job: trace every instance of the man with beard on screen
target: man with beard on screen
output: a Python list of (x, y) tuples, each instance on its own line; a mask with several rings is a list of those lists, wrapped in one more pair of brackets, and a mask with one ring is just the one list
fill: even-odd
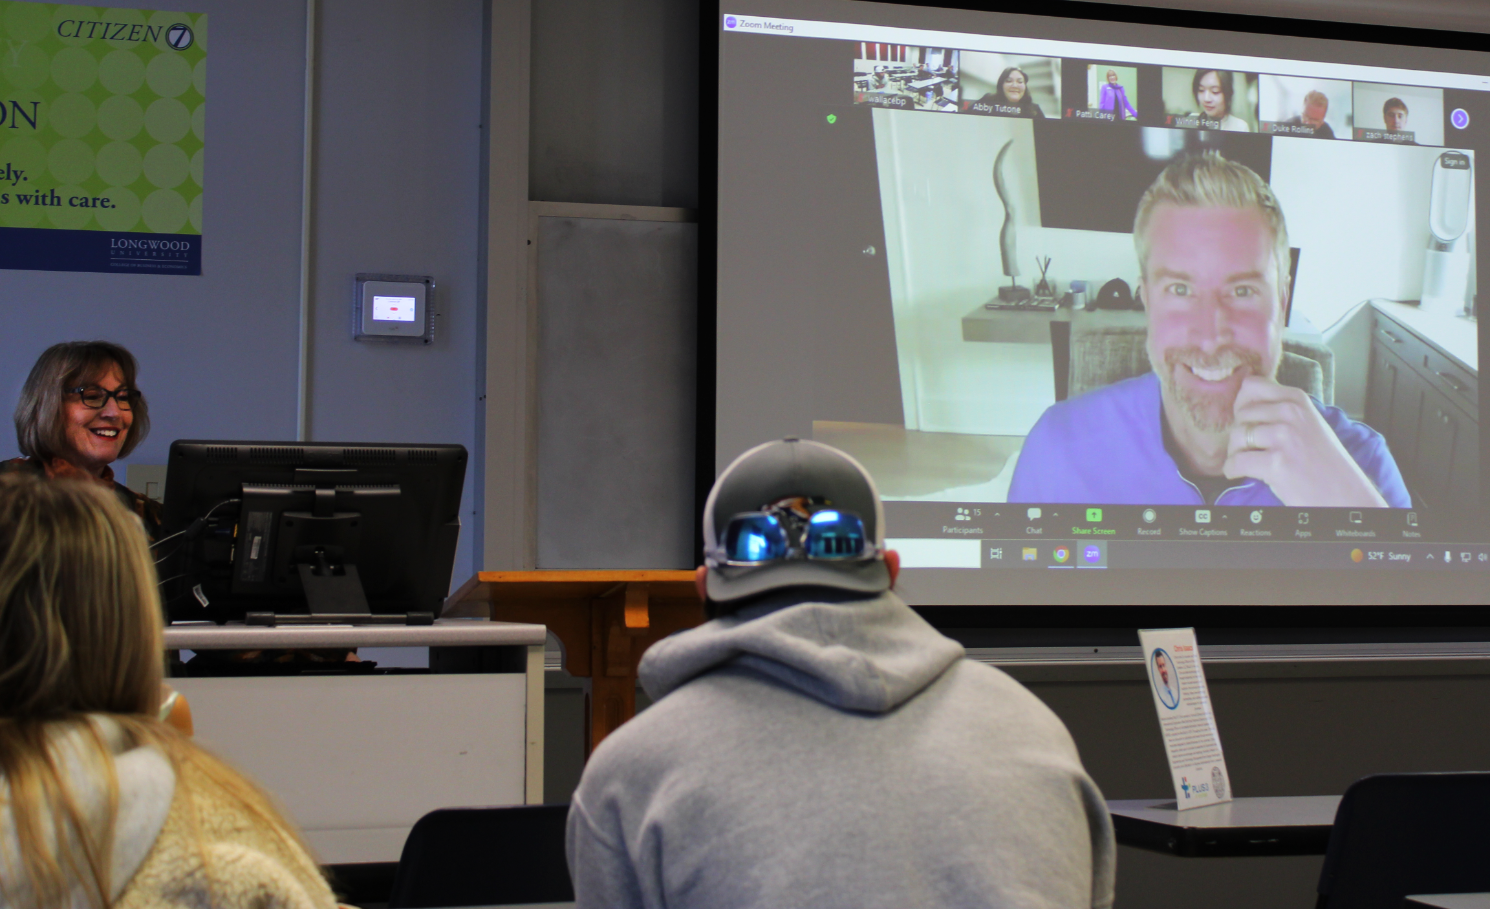
[(1010, 502), (1178, 505), (1410, 508), (1412, 502), (1384, 438), (1370, 427), (1275, 379), (1281, 361), (1290, 255), (1284, 213), (1271, 188), (1251, 169), (1210, 152), (1179, 159), (1166, 168), (1140, 200), (1134, 230), (1148, 325), (1147, 354), (1154, 370), (1052, 405), (1038, 420), (1020, 452), (1010, 486)]

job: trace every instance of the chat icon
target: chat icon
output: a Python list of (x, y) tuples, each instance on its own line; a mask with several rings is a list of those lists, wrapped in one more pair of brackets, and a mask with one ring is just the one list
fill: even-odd
[(1027, 520), (1034, 521), (1039, 520), (1042, 516), (1042, 509), (1038, 507), (1031, 507), (1027, 509)]

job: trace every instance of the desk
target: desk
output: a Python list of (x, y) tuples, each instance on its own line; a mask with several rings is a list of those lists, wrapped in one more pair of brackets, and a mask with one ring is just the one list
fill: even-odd
[(164, 632), (167, 650), (432, 646), (432, 663), (453, 664), (449, 673), (304, 674), (287, 676), (177, 677), (169, 680), (191, 703), (197, 740), (247, 773), (272, 793), (303, 830), (319, 861), (327, 863), (397, 862), (409, 830), (419, 817), (436, 808), (457, 805), (541, 803), (543, 756), (543, 658), (546, 631), (541, 625), (441, 620), (430, 626), (171, 626)]
[(1340, 797), (1333, 796), (1240, 798), (1223, 804), (1178, 811), (1173, 800), (1121, 800), (1108, 802), (1118, 843), (1182, 857), (1208, 857), (1324, 855)]
[(1490, 909), (1490, 893), (1463, 893), (1454, 894), (1409, 895), (1406, 899), (1406, 907), (1427, 907), (1427, 909)]
[(570, 675), (591, 679), (586, 756), (612, 731), (634, 715), (638, 663), (650, 644), (676, 631), (702, 624), (705, 615), (694, 585), (693, 570), (543, 570), (533, 571), (479, 572), (448, 597), (443, 615), (488, 617), (494, 620), (542, 623), (559, 638), (565, 653), (564, 667)]

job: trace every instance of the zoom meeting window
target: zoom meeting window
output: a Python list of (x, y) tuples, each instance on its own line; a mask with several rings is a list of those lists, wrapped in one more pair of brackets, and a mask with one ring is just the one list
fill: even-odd
[(721, 15), (717, 442), (719, 466), (762, 439), (799, 434), (843, 448), (870, 469), (886, 502), (887, 532), (909, 568), (1062, 571), (1199, 567), (1490, 571), (1480, 512), (1477, 287), (1477, 150), (1490, 134), (1490, 78), (1378, 64), (1412, 56), (1290, 38), (1293, 51), (1318, 43), (1318, 60), (1252, 55), (1267, 36), (1197, 33), (1195, 50), (1172, 28), (1134, 46), (1054, 39), (1036, 33), (1143, 34), (1142, 27), (950, 11), (835, 2), (792, 5), (824, 18), (776, 18), (744, 8)]

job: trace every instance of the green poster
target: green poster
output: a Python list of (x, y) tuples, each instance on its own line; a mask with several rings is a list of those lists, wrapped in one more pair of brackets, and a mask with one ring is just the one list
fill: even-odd
[(199, 275), (201, 270), (207, 16), (200, 14), (0, 0), (0, 268)]

